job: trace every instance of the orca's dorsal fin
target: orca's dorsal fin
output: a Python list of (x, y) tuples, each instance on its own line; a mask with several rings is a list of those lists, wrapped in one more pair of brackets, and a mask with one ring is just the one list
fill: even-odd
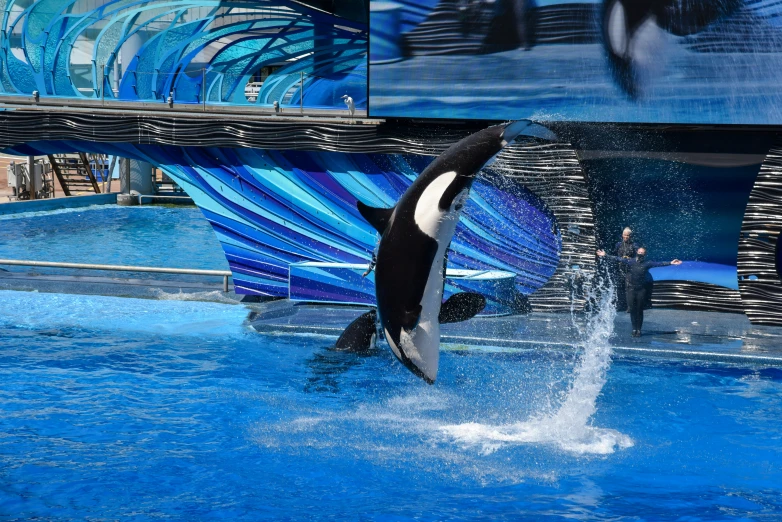
[(357, 200), (357, 207), (359, 212), (366, 221), (371, 225), (382, 235), (387, 227), (394, 209), (395, 208), (383, 208), (371, 207)]

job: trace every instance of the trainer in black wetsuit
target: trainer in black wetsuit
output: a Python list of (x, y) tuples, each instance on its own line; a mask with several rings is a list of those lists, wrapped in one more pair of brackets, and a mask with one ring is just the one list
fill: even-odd
[[(618, 242), (615, 247), (615, 256), (622, 258), (635, 258), (638, 247), (631, 239), (632, 231), (629, 227), (623, 229), (622, 237), (622, 241)], [(618, 276), (616, 281), (617, 295), (617, 311), (625, 311), (627, 308), (625, 280), (627, 273), (627, 266), (621, 263), (618, 267)]]
[(623, 258), (616, 256), (606, 255), (604, 251), (598, 250), (597, 255), (601, 257), (606, 257), (627, 266), (627, 270), (625, 279), (626, 295), (628, 307), (630, 311), (632, 327), (634, 337), (640, 337), (643, 319), (644, 304), (647, 290), (646, 286), (649, 269), (656, 267), (681, 264), (681, 261), (675, 259), (670, 262), (654, 262), (645, 260), (645, 248), (638, 248), (635, 258)]

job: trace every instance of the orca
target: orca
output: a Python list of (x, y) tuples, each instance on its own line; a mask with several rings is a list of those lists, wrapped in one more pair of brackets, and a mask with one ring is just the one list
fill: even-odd
[[(440, 323), (468, 319), (482, 310), (486, 299), (478, 294), (456, 294), (442, 304), (445, 272), (445, 256), (475, 177), (483, 167), (492, 162), (505, 146), (521, 134), (550, 136), (548, 130), (526, 119), (483, 129), (452, 145), (428, 166), (404, 193), (393, 208), (373, 208), (358, 201), (357, 206), (360, 213), (380, 234), (375, 271), (375, 288), (380, 329), (396, 358), (412, 372), (432, 385), (437, 377), (439, 362)], [(374, 319), (365, 314), (355, 321), (340, 339), (343, 346), (363, 346), (371, 336), (366, 333)]]
[(364, 353), (374, 349), (377, 336), (377, 314), (375, 308), (360, 316), (349, 325), (343, 332), (335, 343), (335, 348), (340, 351), (348, 351), (360, 353)]

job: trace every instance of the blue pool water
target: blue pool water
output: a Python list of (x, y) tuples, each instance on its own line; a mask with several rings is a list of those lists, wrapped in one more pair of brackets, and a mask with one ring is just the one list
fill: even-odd
[[(219, 243), (211, 227), (196, 207), (172, 208), (158, 206), (126, 207), (106, 205), (91, 207), (0, 216), (0, 258), (46, 261), (227, 270), (228, 266)], [(134, 273), (93, 272), (92, 275), (164, 279), (187, 279), (188, 276)], [(73, 270), (36, 268), (35, 272), (44, 273), (77, 274)], [(24, 267), (4, 267), (12, 271), (31, 271)]]
[(240, 520), (779, 520), (782, 513), (782, 370), (768, 367), (640, 358), (611, 359), (604, 332), (588, 337), (582, 349), (509, 351), (487, 350), (444, 350), (438, 383), (428, 387), (396, 362), (386, 349), (368, 357), (330, 351), (331, 338), (260, 335), (245, 326), (246, 307), (211, 303), (145, 300), (4, 291), (0, 293), (0, 520), (202, 520), (219, 519)]

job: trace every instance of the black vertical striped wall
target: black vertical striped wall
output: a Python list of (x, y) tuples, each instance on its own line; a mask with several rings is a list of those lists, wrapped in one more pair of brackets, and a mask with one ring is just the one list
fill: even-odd
[(782, 325), (782, 282), (776, 268), (776, 250), (782, 228), (782, 140), (778, 139), (769, 152), (762, 166), (750, 196), (742, 225), (738, 254), (738, 266), (739, 288), (744, 311), (754, 324)]

